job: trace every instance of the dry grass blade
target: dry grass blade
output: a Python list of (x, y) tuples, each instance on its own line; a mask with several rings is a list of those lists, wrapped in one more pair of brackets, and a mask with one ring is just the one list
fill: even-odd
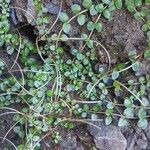
[(17, 62), (21, 49), (21, 45), (22, 43), (21, 42), (22, 38), (21, 40), (21, 35), (19, 31), (18, 30), (19, 38), (19, 46), (16, 58), (12, 66), (8, 72), (10, 72), (13, 68)]
[[(11, 144), (15, 149), (15, 150), (19, 150), (18, 149), (13, 142), (12, 143), (9, 139), (5, 138), (5, 140)], [(0, 137), (0, 139), (3, 139), (3, 137)]]

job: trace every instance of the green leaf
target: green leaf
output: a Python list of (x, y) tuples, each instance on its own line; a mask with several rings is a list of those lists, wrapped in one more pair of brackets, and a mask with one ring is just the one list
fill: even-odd
[(107, 9), (106, 8), (103, 12), (104, 17), (107, 19), (111, 19), (111, 12)]
[(68, 129), (73, 129), (75, 126), (76, 125), (72, 122), (71, 122), (69, 123), (68, 124)]
[(73, 91), (74, 90), (74, 86), (71, 84), (67, 84), (67, 91)]
[(0, 37), (0, 46), (1, 48), (4, 44), (5, 43), (4, 40), (3, 41)]
[(91, 31), (95, 29), (95, 24), (91, 21), (89, 21), (87, 25), (87, 29)]
[(36, 142), (41, 138), (38, 136), (33, 136), (32, 140), (35, 142)]
[(149, 25), (145, 24), (141, 26), (143, 27), (141, 28), (143, 32), (146, 32), (148, 30), (148, 26)]
[(150, 25), (150, 16), (148, 19), (147, 17), (147, 21), (146, 23), (149, 27)]
[(114, 108), (114, 104), (111, 102), (110, 101), (107, 105), (108, 110), (109, 109), (113, 109)]
[(124, 111), (124, 115), (129, 118), (132, 117), (130, 118), (134, 117), (134, 108), (126, 108)]
[(83, 4), (82, 2), (83, 7), (84, 7), (88, 9), (92, 6), (92, 0), (83, 0)]
[(150, 30), (149, 32), (148, 30), (147, 35), (148, 40), (150, 40)]
[(53, 34), (51, 37), (51, 40), (55, 41), (55, 39), (56, 41), (58, 37), (57, 34)]
[(105, 88), (105, 84), (101, 82), (98, 84), (98, 86), (100, 89), (104, 89)]
[(144, 106), (149, 106), (149, 101), (146, 97), (142, 97), (142, 102)]
[(3, 61), (0, 59), (0, 67), (3, 67), (5, 65)]
[(83, 110), (86, 112), (88, 112), (89, 108), (90, 107), (86, 104), (83, 105)]
[(64, 23), (63, 26), (63, 30), (67, 35), (71, 29), (71, 25), (68, 23)]
[(140, 62), (136, 62), (132, 67), (133, 71), (135, 71), (135, 72), (139, 70), (140, 68)]
[(103, 4), (99, 4), (95, 6), (95, 9), (100, 13), (102, 13), (104, 9), (104, 8)]
[(93, 48), (94, 45), (93, 40), (87, 40), (86, 43), (89, 48)]
[(117, 71), (113, 71), (112, 74), (112, 79), (115, 80), (119, 77), (119, 72)]
[(126, 98), (124, 101), (125, 108), (126, 107), (131, 107), (133, 105), (133, 101), (130, 99)]
[(92, 86), (91, 83), (87, 84), (86, 89), (87, 91), (91, 91), (89, 90), (93, 87)]
[(109, 4), (113, 1), (109, 0), (103, 0), (101, 1), (105, 4)]
[(149, 9), (147, 8), (142, 8), (141, 13), (142, 16), (145, 17), (149, 14)]
[(14, 52), (14, 48), (11, 46), (7, 46), (6, 50), (9, 55), (12, 55)]
[(136, 12), (134, 15), (135, 19), (140, 20), (141, 20), (141, 13), (140, 12)]
[(113, 12), (117, 9), (115, 5), (113, 4), (111, 4), (108, 8), (109, 11), (112, 12)]
[(90, 64), (89, 63), (89, 60), (86, 58), (83, 59), (83, 64), (86, 65)]
[(73, 12), (73, 13), (77, 14), (81, 11), (81, 7), (79, 5), (75, 4), (74, 3), (71, 7), (71, 9)]
[(112, 117), (111, 116), (107, 116), (105, 119), (105, 123), (106, 125), (110, 125), (112, 121)]
[(19, 133), (21, 129), (20, 130), (20, 126), (17, 126), (13, 128), (13, 130), (15, 133)]
[(100, 100), (100, 103), (95, 104), (92, 108), (92, 109), (95, 113), (99, 111), (100, 111), (102, 103)]
[(68, 21), (69, 19), (68, 15), (66, 13), (62, 12), (61, 12), (59, 16), (60, 21), (63, 22), (63, 23)]
[(90, 8), (90, 14), (93, 16), (97, 14), (98, 13), (97, 10), (96, 10), (94, 5), (93, 4)]
[(68, 36), (66, 34), (62, 34), (61, 36), (61, 40), (64, 41), (68, 41)]
[(51, 125), (54, 121), (54, 117), (52, 116), (48, 116), (46, 122), (47, 124)]
[(106, 116), (112, 116), (113, 112), (113, 109), (106, 109), (106, 113), (105, 111)]
[(122, 7), (122, 0), (114, 0), (115, 5), (117, 9), (121, 9)]
[(146, 113), (145, 109), (141, 108), (138, 112), (138, 117), (141, 119), (145, 118), (147, 113)]
[(37, 89), (41, 84), (41, 82), (39, 81), (34, 81), (34, 85)]
[(150, 4), (150, 0), (145, 0), (146, 4)]
[(98, 115), (96, 114), (91, 114), (91, 120), (94, 121), (98, 119)]
[(46, 93), (47, 96), (50, 97), (54, 94), (53, 93), (52, 90), (47, 90)]
[(58, 47), (56, 50), (57, 54), (63, 54), (64, 50), (62, 47)]
[(144, 53), (144, 58), (150, 58), (150, 50), (146, 50)]
[(83, 25), (85, 24), (86, 20), (86, 16), (82, 14), (83, 15), (79, 15), (77, 18), (78, 24), (82, 26)]
[(142, 0), (134, 0), (135, 4), (135, 6), (140, 7), (142, 4)]
[(84, 55), (80, 53), (77, 54), (77, 59), (79, 60), (83, 60), (84, 59)]
[(102, 26), (103, 27), (101, 23), (96, 23), (95, 25), (95, 29), (99, 32), (103, 31), (102, 30)]
[(120, 118), (118, 124), (119, 127), (123, 127), (128, 125), (128, 123), (126, 119), (124, 118)]
[(115, 80), (113, 83), (113, 87), (114, 86), (116, 91), (118, 91), (122, 88), (121, 87), (118, 81)]
[(135, 12), (134, 0), (125, 0), (125, 4), (129, 12)]
[(138, 123), (138, 127), (143, 129), (147, 128), (148, 124), (148, 121), (145, 119), (139, 119)]

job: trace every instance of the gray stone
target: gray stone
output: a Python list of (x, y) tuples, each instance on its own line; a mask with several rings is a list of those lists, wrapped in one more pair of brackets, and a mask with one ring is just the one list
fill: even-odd
[(146, 149), (148, 145), (147, 140), (139, 139), (137, 139), (136, 142), (138, 146), (142, 149)]
[(62, 136), (62, 139), (60, 143), (61, 146), (63, 150), (72, 150), (77, 147), (77, 142), (76, 138), (73, 133), (69, 132), (71, 133), (67, 133), (66, 136), (65, 134), (63, 138)]
[(88, 125), (88, 127), (87, 127), (90, 133), (90, 134), (94, 136), (94, 140), (97, 148), (99, 148), (101, 150), (125, 150), (127, 146), (127, 142), (125, 138), (121, 132), (119, 128), (113, 125), (106, 126), (104, 122), (100, 121), (102, 122), (94, 122), (94, 124), (98, 126), (98, 128), (94, 127), (96, 126)]
[(35, 8), (33, 2), (33, 0), (28, 0), (27, 6), (27, 10), (25, 14), (26, 20), (27, 18), (28, 23), (31, 23), (33, 25), (36, 23), (34, 22), (36, 15)]
[(127, 150), (133, 150), (134, 148), (134, 146), (136, 142), (137, 137), (135, 133), (133, 134), (131, 134), (127, 139)]
[(135, 147), (134, 145), (134, 149), (131, 150), (141, 150), (141, 148), (140, 147), (136, 145)]
[(77, 147), (73, 150), (85, 150), (85, 149), (82, 144), (78, 142)]
[(144, 59), (140, 62), (140, 66), (137, 72), (136, 71), (136, 76), (140, 76), (150, 74), (150, 64), (149, 66), (150, 62), (150, 59)]
[[(11, 3), (15, 10), (14, 9), (16, 19), (17, 19), (18, 23), (21, 22), (26, 22), (26, 20), (24, 16), (24, 15), (26, 12), (27, 7), (26, 9), (27, 5), (27, 0), (12, 0)], [(14, 24), (16, 24), (16, 20), (15, 20)]]
[(49, 13), (54, 14), (58, 14), (60, 10), (60, 7), (56, 5), (51, 2), (47, 3), (44, 3), (45, 7), (47, 8)]
[(139, 147), (141, 149), (146, 149), (148, 145), (148, 140), (145, 134), (142, 129), (137, 129), (136, 134), (137, 134), (137, 138), (136, 143)]
[(150, 141), (150, 124), (148, 124), (147, 129), (146, 127), (145, 132), (147, 136), (149, 139)]

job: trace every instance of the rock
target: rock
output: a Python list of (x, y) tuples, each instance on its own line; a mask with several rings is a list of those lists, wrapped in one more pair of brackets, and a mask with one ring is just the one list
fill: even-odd
[(61, 146), (63, 150), (71, 150), (77, 147), (77, 142), (76, 137), (73, 132), (70, 132), (68, 133), (62, 137), (62, 139), (60, 143)]
[(79, 138), (81, 142), (85, 144), (83, 145), (90, 145), (88, 144), (93, 143), (93, 138), (90, 134), (86, 128), (86, 125), (80, 125), (76, 128), (76, 132), (75, 130), (77, 137), (78, 135), (78, 140)]
[(41, 145), (42, 149), (47, 150), (54, 150), (54, 145), (53, 140), (49, 137), (44, 138), (41, 142)]
[(142, 131), (144, 130), (138, 129), (137, 128), (136, 135), (137, 133), (137, 138), (136, 143), (138, 146), (139, 147), (141, 148), (139, 149), (146, 149), (148, 145), (148, 141), (147, 137), (146, 137), (144, 132)]
[(129, 136), (127, 139), (127, 150), (133, 150), (134, 148), (134, 147), (137, 137), (135, 133), (130, 135)]
[(11, 13), (10, 13), (12, 21), (14, 25), (17, 25), (18, 22), (17, 19), (15, 12), (15, 9), (13, 7), (11, 10)]
[(149, 140), (150, 140), (150, 124), (148, 124), (147, 129), (146, 127), (145, 132)]
[(106, 72), (108, 69), (108, 65), (106, 64), (96, 63), (94, 66), (94, 71), (97, 73)]
[(147, 140), (139, 139), (137, 139), (136, 142), (138, 146), (142, 149), (146, 149), (148, 145)]
[(150, 74), (150, 64), (149, 66), (150, 62), (150, 59), (142, 59), (144, 60), (140, 63), (140, 67), (136, 73), (136, 76), (140, 76)]
[(141, 29), (141, 22), (137, 22), (137, 20), (133, 18), (124, 11), (117, 11), (114, 15), (114, 23), (112, 31), (112, 34), (114, 34), (114, 37), (116, 41), (120, 44), (125, 46), (125, 51), (129, 51), (135, 49), (135, 47), (139, 49), (140, 51), (140, 46), (142, 46), (144, 44), (143, 41), (145, 38), (143, 31)]
[(49, 13), (54, 14), (55, 14), (55, 15), (59, 13), (60, 9), (60, 6), (56, 5), (51, 2), (47, 3), (44, 3), (45, 7), (47, 8)]
[(70, 6), (74, 4), (81, 4), (81, 0), (66, 0), (67, 5)]
[(82, 144), (78, 142), (77, 145), (77, 146), (75, 150), (85, 150), (85, 149)]
[(27, 13), (26, 11), (25, 16), (29, 24), (30, 23), (31, 25), (35, 25), (35, 24), (34, 20), (36, 16), (35, 8), (33, 2), (33, 0), (28, 0), (27, 7)]
[(26, 22), (26, 20), (24, 15), (26, 12), (27, 7), (26, 9), (27, 4), (27, 0), (16, 0), (12, 1), (12, 4), (15, 10), (15, 14), (18, 21), (19, 22)]
[(119, 128), (113, 125), (106, 126), (104, 122), (102, 121), (100, 122), (95, 122), (93, 123), (102, 129), (100, 129), (95, 127), (91, 125), (90, 126), (89, 124), (87, 129), (89, 130), (90, 134), (94, 136), (94, 140), (97, 148), (99, 148), (101, 150), (125, 150), (127, 146), (127, 142), (125, 138), (121, 132)]
[(146, 47), (146, 38), (142, 30), (141, 29), (142, 22), (135, 19), (125, 10), (121, 9), (123, 10), (118, 10), (113, 13), (113, 19), (110, 21), (109, 22), (104, 19), (104, 21), (102, 18), (102, 24), (104, 24), (104, 28), (98, 38), (98, 39), (105, 47), (109, 53), (109, 54), (111, 58), (111, 63), (114, 64), (117, 62), (120, 62), (120, 59), (122, 62), (126, 62), (128, 59), (128, 52), (131, 50), (136, 49), (138, 54), (142, 54), (141, 53)]
[(141, 150), (141, 148), (140, 147), (136, 145), (133, 150)]

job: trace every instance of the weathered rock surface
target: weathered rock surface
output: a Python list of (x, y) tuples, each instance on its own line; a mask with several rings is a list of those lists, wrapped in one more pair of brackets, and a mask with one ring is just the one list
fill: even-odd
[(145, 61), (144, 58), (141, 62), (140, 67), (136, 73), (137, 76), (142, 76), (143, 75), (150, 74), (150, 64), (149, 66), (150, 62), (150, 59), (146, 59)]
[(15, 15), (19, 23), (20, 22), (26, 22), (25, 14), (27, 9), (27, 0), (15, 0), (13, 1), (12, 2), (12, 6), (14, 7)]
[(61, 144), (62, 149), (67, 150), (71, 150), (77, 147), (77, 142), (76, 137), (75, 137), (73, 132), (70, 132), (68, 133), (63, 137), (62, 138), (60, 145)]
[(119, 128), (113, 125), (106, 126), (104, 122), (95, 122), (94, 124), (101, 128), (101, 129), (95, 127), (90, 125), (88, 125), (88, 129), (91, 135), (93, 135), (96, 146), (98, 148), (101, 150), (125, 150), (127, 146), (127, 143), (125, 138), (121, 132)]
[[(133, 17), (125, 10), (119, 10), (114, 12), (113, 19), (110, 21), (102, 20), (103, 25), (104, 23), (104, 28), (100, 35), (99, 35), (98, 39), (105, 47), (108, 51), (110, 55), (111, 59), (111, 63), (114, 64), (119, 61), (125, 61), (128, 59), (128, 55), (127, 55), (129, 51), (136, 50), (138, 54), (141, 54), (142, 51), (145, 50), (146, 46), (146, 41), (145, 43), (146, 38), (142, 30), (141, 29), (142, 22), (138, 21)], [(104, 63), (104, 62), (108, 63), (108, 61), (106, 58), (105, 60), (101, 58), (100, 61)], [(104, 55), (107, 55), (102, 51), (104, 57), (108, 58)]]
[(127, 138), (127, 150), (148, 150), (150, 145), (149, 146), (150, 141), (149, 143), (150, 140), (149, 135), (150, 137), (149, 133), (150, 135), (149, 129), (150, 125), (148, 125), (148, 126), (145, 130), (139, 129), (141, 128), (136, 128), (134, 132), (135, 133), (130, 134)]
[(35, 8), (33, 2), (33, 0), (28, 0), (27, 6), (27, 10), (25, 14), (25, 15), (27, 22), (32, 24), (33, 26), (35, 22), (34, 22), (36, 15)]

